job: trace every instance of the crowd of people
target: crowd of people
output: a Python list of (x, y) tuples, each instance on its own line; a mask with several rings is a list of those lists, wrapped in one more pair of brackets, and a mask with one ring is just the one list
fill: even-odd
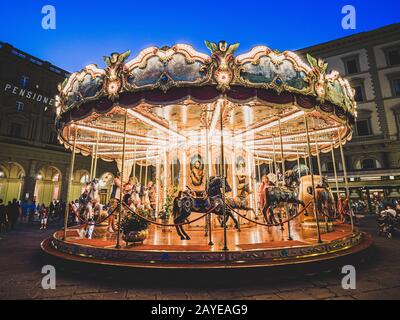
[(14, 230), (18, 223), (31, 224), (39, 224), (41, 229), (46, 229), (49, 221), (50, 220), (57, 223), (62, 221), (63, 214), (65, 211), (65, 202), (54, 200), (47, 205), (43, 204), (45, 203), (38, 204), (34, 201), (21, 201), (14, 199), (6, 204), (0, 198), (0, 232)]

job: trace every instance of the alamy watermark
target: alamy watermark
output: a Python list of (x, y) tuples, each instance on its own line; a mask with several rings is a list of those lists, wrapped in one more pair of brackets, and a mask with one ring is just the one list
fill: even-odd
[(356, 270), (354, 266), (350, 265), (346, 265), (342, 267), (341, 273), (346, 275), (342, 278), (342, 280), (341, 285), (344, 290), (356, 290)]
[(346, 5), (342, 7), (342, 9), (341, 13), (345, 15), (342, 19), (342, 28), (345, 30), (350, 30), (348, 29), (355, 30), (356, 28), (356, 10), (354, 6), (352, 5)]
[(42, 7), (41, 13), (44, 14), (41, 21), (41, 25), (44, 30), (55, 30), (56, 28), (56, 10), (54, 6), (52, 5), (46, 5)]
[(55, 290), (56, 288), (56, 271), (54, 266), (50, 265), (44, 265), (42, 268), (41, 273), (44, 274), (43, 279), (42, 277), (41, 285), (44, 290), (46, 290), (50, 289)]

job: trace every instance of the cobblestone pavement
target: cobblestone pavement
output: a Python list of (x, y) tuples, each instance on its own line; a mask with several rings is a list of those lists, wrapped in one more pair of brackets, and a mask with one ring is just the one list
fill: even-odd
[(357, 269), (357, 290), (342, 290), (341, 285), (342, 276), (339, 270), (275, 281), (266, 281), (262, 279), (246, 284), (236, 285), (200, 286), (174, 287), (154, 284), (145, 286), (141, 286), (130, 283), (95, 278), (88, 278), (79, 273), (57, 272), (57, 288), (53, 290), (43, 290), (41, 286), (43, 258), (39, 246), (40, 242), (54, 230), (41, 231), (36, 227), (20, 225), (16, 231), (0, 234), (0, 299), (157, 299), (236, 299), (240, 300), (253, 299), (261, 300), (276, 299), (400, 299), (400, 237), (389, 240), (377, 236), (375, 221), (373, 217), (368, 217), (361, 220), (360, 227), (373, 235), (375, 242), (375, 248), (372, 252), (371, 261), (366, 265)]

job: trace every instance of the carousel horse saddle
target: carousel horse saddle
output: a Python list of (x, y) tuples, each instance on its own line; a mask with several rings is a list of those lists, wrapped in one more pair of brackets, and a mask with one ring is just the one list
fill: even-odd
[(186, 211), (200, 211), (207, 210), (211, 208), (211, 204), (210, 199), (206, 196), (201, 196), (196, 191), (196, 195), (195, 197), (192, 193), (190, 194), (186, 194), (181, 197), (178, 202), (178, 207), (179, 207)]
[(288, 200), (294, 197), (294, 196), (293, 192), (289, 189), (284, 187), (271, 187), (267, 189), (270, 196), (273, 196), (278, 199)]
[(204, 200), (208, 198), (208, 196), (206, 192), (204, 191), (194, 191), (190, 193), (190, 195), (193, 199), (198, 200)]

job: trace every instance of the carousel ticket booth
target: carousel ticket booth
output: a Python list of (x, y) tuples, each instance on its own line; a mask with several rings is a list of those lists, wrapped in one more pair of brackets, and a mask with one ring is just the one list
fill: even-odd
[[(88, 228), (88, 223), (58, 231), (43, 243), (43, 249), (52, 254), (73, 259), (77, 254), (88, 259), (101, 259), (103, 263), (119, 263), (126, 266), (167, 268), (172, 265), (180, 267), (252, 267), (321, 259), (361, 250), (369, 245), (369, 237), (356, 229), (353, 223), (341, 224), (337, 222), (337, 207), (332, 196), (332, 187), (322, 173), (320, 153), (331, 153), (333, 163), (340, 161), (346, 174), (342, 145), (351, 139), (356, 110), (353, 91), (348, 82), (335, 71), (327, 73), (327, 63), (308, 55), (306, 63), (291, 51), (278, 52), (261, 45), (241, 55), (234, 55), (239, 44), (205, 42), (210, 54), (201, 53), (185, 43), (163, 48), (149, 47), (130, 60), (130, 51), (105, 57), (105, 69), (91, 64), (74, 73), (59, 86), (59, 94), (56, 100), (57, 116), (56, 122), (60, 141), (71, 152), (71, 173), (76, 153), (93, 157), (90, 180), (96, 177), (95, 160), (116, 161), (120, 174), (114, 181), (119, 187), (114, 208), (107, 213), (107, 219), (113, 219), (116, 229), (101, 233), (97, 238), (84, 238), (82, 231)], [(153, 187), (155, 216), (149, 217), (140, 202), (143, 191)], [(129, 225), (143, 226), (140, 243), (128, 246), (126, 230)], [(335, 159), (334, 149), (340, 149), (342, 159)], [(297, 170), (288, 170), (288, 162), (295, 163)], [(168, 227), (172, 232), (161, 232)], [(347, 199), (350, 190), (346, 185)], [(164, 213), (169, 210), (168, 220)], [(92, 229), (98, 224), (91, 222)], [(313, 167), (313, 158), (318, 159)]]

